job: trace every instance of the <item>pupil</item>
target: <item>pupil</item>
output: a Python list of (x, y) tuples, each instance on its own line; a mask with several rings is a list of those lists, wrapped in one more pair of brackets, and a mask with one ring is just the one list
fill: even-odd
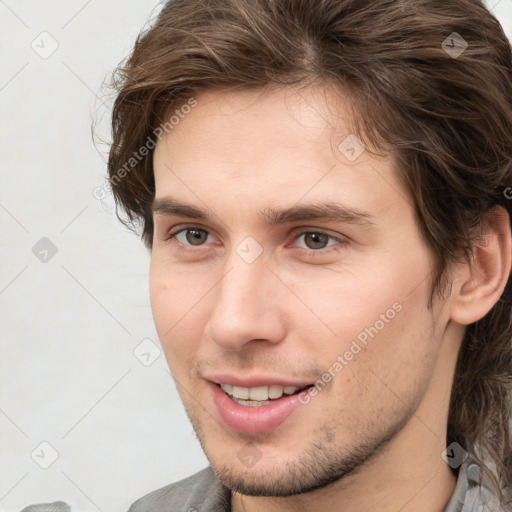
[(328, 236), (324, 234), (320, 233), (307, 233), (305, 237), (305, 242), (308, 247), (312, 249), (320, 249), (326, 247), (328, 242)]
[(186, 237), (188, 242), (192, 245), (201, 245), (206, 239), (207, 235), (205, 231), (203, 230), (191, 229), (187, 231)]

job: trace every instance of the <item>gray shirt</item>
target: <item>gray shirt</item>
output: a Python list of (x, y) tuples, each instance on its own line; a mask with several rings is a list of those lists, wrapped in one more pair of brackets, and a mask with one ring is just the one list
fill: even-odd
[[(231, 512), (231, 491), (223, 485), (209, 466), (196, 474), (151, 493), (135, 502), (128, 512)], [(479, 484), (480, 468), (469, 457), (460, 467), (456, 485), (453, 495), (445, 508), (443, 512), (512, 512), (512, 508), (500, 508), (498, 500), (492, 488), (488, 479), (484, 478), (482, 484)]]

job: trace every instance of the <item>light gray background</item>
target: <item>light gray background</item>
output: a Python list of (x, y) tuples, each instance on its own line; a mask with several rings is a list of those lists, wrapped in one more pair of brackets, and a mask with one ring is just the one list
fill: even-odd
[[(161, 7), (157, 1), (52, 0), (43, 2), (12, 0), (0, 3), (0, 164), (0, 512), (16, 512), (31, 503), (65, 499), (79, 512), (124, 512), (137, 497), (195, 472), (207, 464), (178, 397), (159, 346), (152, 320), (147, 287), (149, 256), (139, 239), (120, 226), (114, 215), (112, 199), (96, 200), (92, 191), (104, 183), (107, 146), (94, 147), (91, 140), (91, 121), (97, 119), (99, 134), (108, 137), (108, 99), (100, 91), (103, 80), (128, 53), (138, 32)], [(488, 4), (512, 38), (512, 0), (492, 0)], [(58, 248), (55, 256), (42, 241), (45, 236)], [(52, 56), (46, 54), (59, 44)]]

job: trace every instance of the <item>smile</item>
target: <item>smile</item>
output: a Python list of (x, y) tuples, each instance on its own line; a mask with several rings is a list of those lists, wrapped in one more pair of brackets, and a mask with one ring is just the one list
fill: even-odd
[(221, 383), (220, 386), (224, 392), (232, 398), (237, 404), (252, 407), (257, 407), (270, 404), (272, 400), (280, 399), (284, 395), (292, 395), (304, 389), (296, 386), (282, 386), (276, 385), (252, 387), (250, 388), (235, 386), (229, 384)]
[(277, 385), (249, 387), (244, 387), (223, 383), (215, 383), (210, 381), (207, 385), (211, 392), (213, 401), (219, 420), (227, 427), (235, 431), (252, 434), (262, 433), (272, 431), (284, 422), (293, 412), (305, 408), (299, 398), (301, 393), (310, 386), (283, 386)]

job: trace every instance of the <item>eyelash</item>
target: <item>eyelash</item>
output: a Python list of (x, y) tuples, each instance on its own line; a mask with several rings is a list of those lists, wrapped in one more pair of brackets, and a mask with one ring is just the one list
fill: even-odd
[[(346, 245), (348, 239), (336, 237), (324, 231), (312, 229), (305, 229), (295, 234), (294, 241), (297, 241), (301, 237), (307, 234), (318, 234), (327, 236), (331, 242), (331, 240), (336, 242), (341, 245)], [(188, 226), (186, 227), (182, 227), (168, 234), (168, 236), (162, 240), (166, 242), (173, 239), (181, 233), (191, 230), (195, 230), (202, 231), (210, 235), (209, 231), (199, 226)], [(300, 247), (296, 248), (300, 253), (310, 255), (323, 255), (339, 248), (335, 249), (328, 245), (327, 247), (319, 249), (308, 249)], [(188, 244), (183, 244), (189, 247), (196, 247), (200, 249), (201, 245), (195, 246)], [(186, 249), (189, 250), (196, 250), (194, 249)]]

